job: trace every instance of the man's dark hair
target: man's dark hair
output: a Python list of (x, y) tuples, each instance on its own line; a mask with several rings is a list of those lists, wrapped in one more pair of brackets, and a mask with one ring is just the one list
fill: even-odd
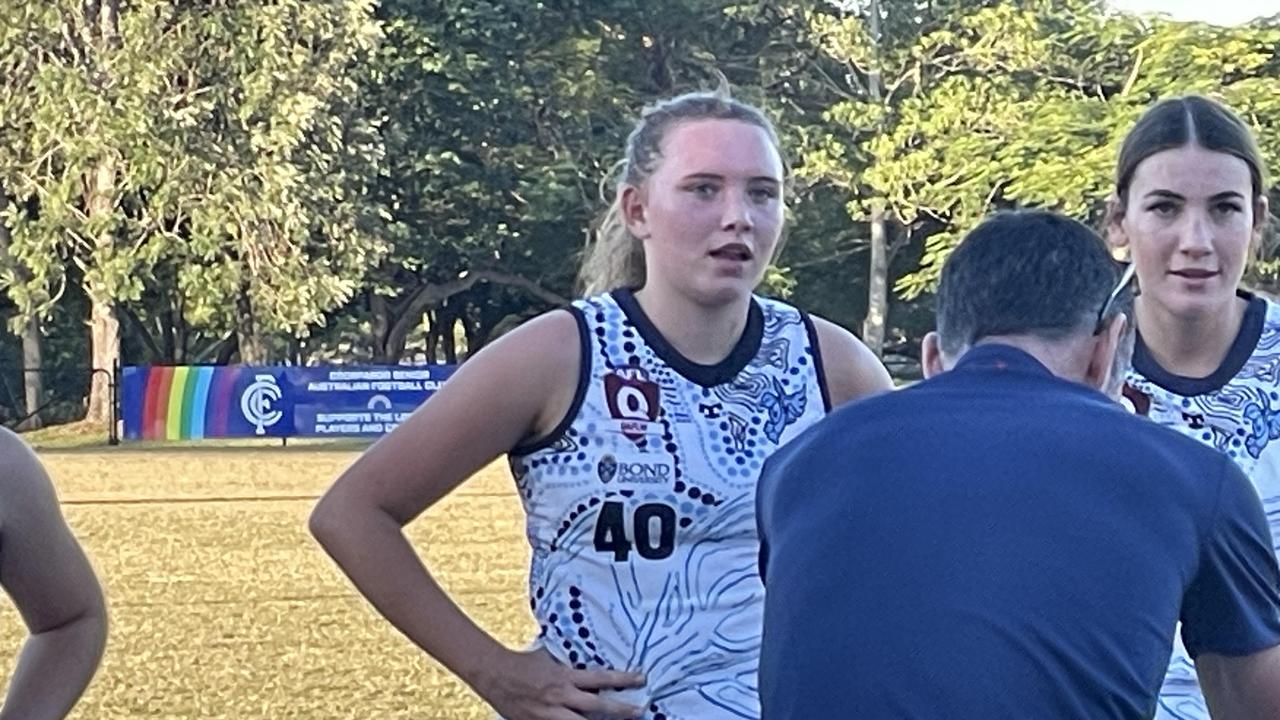
[(1125, 288), (1107, 308), (1105, 319), (1098, 316), (1121, 278), (1121, 268), (1110, 256), (1104, 241), (1085, 225), (1055, 213), (1037, 210), (1001, 213), (984, 220), (966, 236), (945, 262), (937, 295), (937, 325), (942, 351), (953, 358), (982, 338), (1003, 335), (1034, 335), (1054, 341), (1076, 333), (1089, 333), (1119, 312), (1130, 312), (1133, 294)]

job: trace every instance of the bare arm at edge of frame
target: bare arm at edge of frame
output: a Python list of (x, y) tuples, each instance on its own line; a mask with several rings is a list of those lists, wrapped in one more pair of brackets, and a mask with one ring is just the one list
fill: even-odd
[(107, 629), (105, 604), (101, 587), (91, 565), (63, 517), (52, 482), (32, 450), (10, 431), (0, 429), (0, 583), (14, 602), (29, 632), (10, 680), (0, 720), (59, 720), (65, 717), (81, 697), (97, 669), (105, 648)]

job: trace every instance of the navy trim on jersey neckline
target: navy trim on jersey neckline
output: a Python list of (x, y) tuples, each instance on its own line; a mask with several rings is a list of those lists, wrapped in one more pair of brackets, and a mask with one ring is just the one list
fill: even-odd
[(824, 406), (825, 412), (830, 413), (833, 407), (830, 395), (816, 327), (810, 315), (797, 309), (803, 321), (811, 347), (813, 359), (817, 380)]
[(628, 319), (637, 329), (641, 336), (659, 358), (676, 372), (697, 385), (708, 388), (727, 383), (739, 374), (759, 351), (764, 333), (763, 313), (753, 296), (749, 305), (747, 322), (741, 337), (727, 357), (713, 365), (700, 364), (688, 359), (670, 344), (647, 316), (635, 298), (633, 289), (619, 288), (610, 293)]
[(1227, 384), (1241, 371), (1256, 348), (1265, 326), (1266, 310), (1266, 300), (1248, 291), (1238, 290), (1237, 295), (1249, 301), (1238, 333), (1222, 362), (1210, 375), (1202, 378), (1187, 377), (1171, 373), (1158, 364), (1143, 342), (1140, 327), (1137, 334), (1132, 365), (1134, 370), (1143, 377), (1164, 389), (1184, 397), (1196, 396), (1216, 392)]
[(509, 451), (510, 455), (527, 455), (551, 446), (563, 437), (578, 415), (585, 398), (591, 372), (591, 361), (592, 351), (591, 340), (586, 319), (581, 309), (572, 304), (565, 307), (574, 317), (579, 331), (580, 351), (580, 363), (577, 386), (571, 405), (565, 415), (551, 432), (542, 437), (519, 443)]

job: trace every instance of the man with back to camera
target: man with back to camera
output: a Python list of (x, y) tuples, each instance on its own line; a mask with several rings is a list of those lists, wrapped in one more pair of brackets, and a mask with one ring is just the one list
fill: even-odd
[(63, 518), (52, 483), (30, 448), (14, 434), (0, 427), (0, 583), (12, 599), (30, 632), (9, 682), (0, 720), (56, 720), (66, 717), (88, 685), (100, 662), (106, 640), (106, 612), (101, 587), (87, 558)]
[(972, 720), (1101, 720), (1151, 717), (1179, 618), (1215, 720), (1280, 719), (1280, 577), (1260, 502), (1248, 480), (1226, 456), (1128, 412), (1101, 391), (1114, 395), (1133, 347), (1125, 316), (1133, 297), (1099, 237), (1076, 221), (1040, 211), (996, 215), (975, 228), (946, 261), (937, 298), (937, 328), (922, 344), (925, 382), (838, 409), (769, 460), (758, 493), (762, 573), (767, 587), (760, 687), (765, 720), (841, 717)]

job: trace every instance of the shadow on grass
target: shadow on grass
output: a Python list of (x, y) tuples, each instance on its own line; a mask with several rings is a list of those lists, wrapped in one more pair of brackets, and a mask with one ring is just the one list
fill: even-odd
[(85, 421), (63, 424), (21, 434), (24, 439), (42, 453), (132, 453), (167, 452), (218, 453), (230, 452), (241, 453), (247, 451), (289, 453), (350, 452), (363, 450), (373, 442), (367, 438), (292, 438), (285, 444), (278, 438), (246, 438), (169, 441), (123, 441), (115, 447), (108, 445), (107, 425)]

